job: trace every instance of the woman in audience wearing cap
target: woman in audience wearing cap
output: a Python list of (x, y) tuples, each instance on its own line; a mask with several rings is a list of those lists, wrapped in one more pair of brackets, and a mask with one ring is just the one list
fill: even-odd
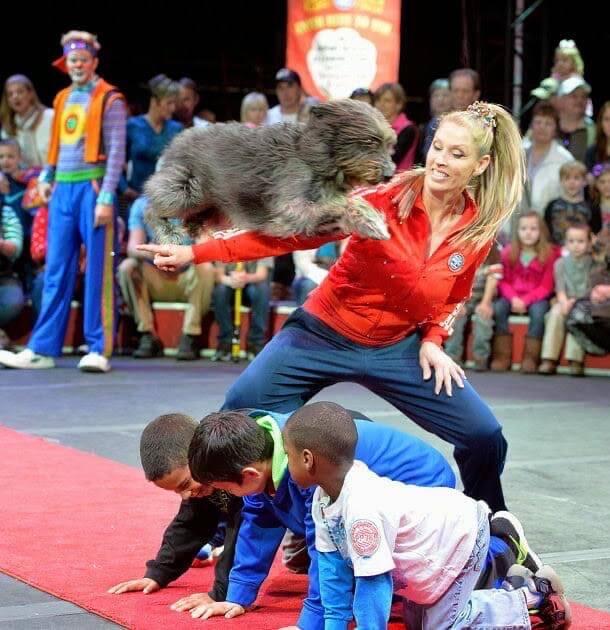
[(587, 149), (595, 143), (595, 123), (586, 114), (588, 97), (591, 92), (591, 86), (579, 75), (568, 78), (560, 83), (558, 91), (558, 99), (560, 118), (560, 138), (563, 144), (578, 161), (584, 162)]

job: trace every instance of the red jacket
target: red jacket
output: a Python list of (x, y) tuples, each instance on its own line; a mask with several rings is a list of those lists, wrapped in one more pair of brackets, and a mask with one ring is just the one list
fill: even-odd
[(554, 263), (560, 255), (560, 249), (554, 246), (544, 264), (536, 257), (525, 267), (518, 257), (515, 264), (511, 263), (510, 256), (512, 247), (510, 243), (502, 249), (501, 258), (503, 269), (503, 277), (498, 286), (499, 295), (510, 301), (517, 296), (528, 306), (535, 302), (549, 298), (554, 293)]
[[(488, 254), (491, 243), (477, 251), (468, 246), (454, 247), (447, 242), (451, 236), (469, 225), (477, 213), (476, 204), (466, 195), (464, 213), (454, 230), (432, 255), (428, 257), (430, 224), (420, 196), (416, 201), (409, 217), (400, 223), (397, 218), (397, 206), (392, 200), (398, 189), (379, 186), (362, 196), (384, 214), (392, 237), (384, 242), (352, 235), (343, 254), (317, 289), (310, 294), (303, 308), (340, 334), (364, 346), (383, 346), (393, 344), (420, 329), (424, 340), (440, 344), (447, 337), (461, 305), (470, 295), (475, 272)], [(283, 239), (265, 236), (257, 233), (243, 233), (232, 238), (216, 239), (193, 246), (196, 264), (216, 260), (227, 262), (272, 256), (296, 250), (317, 248), (326, 242), (343, 239), (344, 235), (309, 237), (297, 236)]]

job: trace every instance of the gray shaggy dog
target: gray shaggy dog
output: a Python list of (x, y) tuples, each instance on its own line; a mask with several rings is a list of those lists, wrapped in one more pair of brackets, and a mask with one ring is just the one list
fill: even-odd
[(387, 239), (389, 235), (382, 214), (361, 199), (347, 197), (353, 186), (376, 184), (390, 177), (395, 169), (390, 152), (396, 136), (382, 114), (367, 104), (351, 100), (340, 100), (313, 106), (307, 124), (284, 123), (258, 128), (249, 128), (239, 123), (217, 124), (209, 127), (189, 129), (176, 136), (162, 155), (161, 168), (145, 183), (145, 193), (149, 200), (148, 220), (160, 243), (180, 243), (184, 236), (184, 228), (194, 239), (202, 231), (211, 231), (227, 220), (235, 228), (258, 231), (273, 236), (284, 237), (296, 234), (312, 235), (326, 231), (325, 227), (336, 224), (345, 235), (354, 232), (376, 239)]

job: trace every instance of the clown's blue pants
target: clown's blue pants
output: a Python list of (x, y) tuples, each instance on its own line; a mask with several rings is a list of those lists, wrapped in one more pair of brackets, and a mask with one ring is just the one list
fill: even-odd
[(94, 214), (99, 187), (96, 180), (73, 183), (58, 182), (49, 203), (48, 245), (41, 310), (28, 345), (31, 350), (42, 355), (59, 356), (61, 352), (78, 272), (81, 244), (85, 245), (86, 261), (84, 284), (83, 325), (85, 340), (91, 351), (109, 357), (112, 352), (116, 322), (115, 275), (115, 223), (94, 228)]

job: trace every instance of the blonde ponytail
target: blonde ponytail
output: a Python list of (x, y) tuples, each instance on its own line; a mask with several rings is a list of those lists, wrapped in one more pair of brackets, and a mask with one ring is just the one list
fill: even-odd
[[(473, 223), (453, 238), (453, 244), (459, 245), (469, 243), (479, 250), (492, 240), (497, 232), (516, 209), (521, 199), (526, 174), (525, 161), (519, 129), (508, 111), (498, 105), (485, 103), (476, 103), (467, 110), (451, 112), (442, 117), (441, 122), (450, 121), (470, 129), (475, 143), (479, 150), (479, 157), (489, 154), (491, 159), (487, 168), (480, 177), (475, 177), (467, 189), (477, 205), (479, 211)], [(392, 180), (391, 185), (400, 185), (402, 189), (395, 198), (399, 205), (399, 217), (409, 216), (413, 204), (417, 196), (422, 191), (425, 168), (417, 168), (401, 174)]]

